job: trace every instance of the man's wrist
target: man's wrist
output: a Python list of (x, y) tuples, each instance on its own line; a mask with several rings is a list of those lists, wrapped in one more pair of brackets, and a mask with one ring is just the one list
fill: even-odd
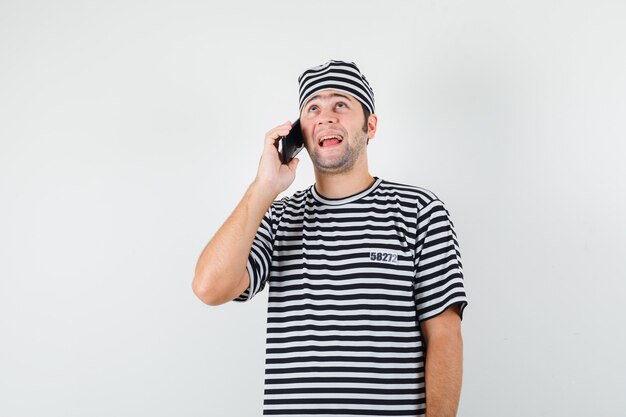
[(269, 207), (273, 201), (277, 198), (280, 193), (275, 190), (275, 185), (271, 183), (260, 180), (257, 178), (249, 185), (248, 192), (254, 197), (259, 199)]

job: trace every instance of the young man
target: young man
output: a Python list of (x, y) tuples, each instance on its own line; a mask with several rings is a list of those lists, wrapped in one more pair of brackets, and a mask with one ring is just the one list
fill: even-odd
[(354, 63), (333, 61), (308, 69), (298, 78), (301, 130), (315, 170), (315, 185), (279, 200), (275, 198), (293, 182), (299, 159), (282, 166), (277, 148), (278, 139), (292, 129), (289, 121), (268, 131), (257, 174), (238, 206), (201, 253), (192, 286), (196, 296), (213, 307), (232, 300), (242, 302), (250, 300), (269, 283), (266, 355), (264, 415), (301, 416), (313, 414), (317, 416), (454, 416), (459, 402), (462, 371), (461, 315), (467, 302), (463, 284), (462, 265), (453, 224), (443, 203), (430, 190), (375, 178), (368, 172), (367, 143), (375, 136), (377, 123), (371, 86)]

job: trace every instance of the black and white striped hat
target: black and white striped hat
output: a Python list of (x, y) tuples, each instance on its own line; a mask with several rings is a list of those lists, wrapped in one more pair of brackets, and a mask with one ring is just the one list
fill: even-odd
[(313, 67), (306, 70), (298, 77), (299, 89), (299, 108), (301, 112), (306, 100), (312, 95), (317, 92), (330, 89), (345, 92), (351, 95), (361, 102), (372, 114), (375, 110), (374, 101), (374, 95), (373, 91), (365, 77), (360, 71), (354, 62), (347, 62), (335, 60), (330, 60), (324, 64)]

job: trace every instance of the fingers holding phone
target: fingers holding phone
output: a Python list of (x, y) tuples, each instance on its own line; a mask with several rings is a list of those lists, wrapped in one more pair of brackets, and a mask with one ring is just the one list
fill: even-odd
[(295, 179), (295, 172), (299, 159), (292, 157), (288, 164), (282, 164), (284, 149), (279, 153), (279, 143), (283, 138), (288, 136), (293, 129), (292, 123), (288, 121), (277, 126), (268, 131), (265, 136), (264, 147), (257, 174), (256, 181), (261, 183), (279, 193), (287, 189)]

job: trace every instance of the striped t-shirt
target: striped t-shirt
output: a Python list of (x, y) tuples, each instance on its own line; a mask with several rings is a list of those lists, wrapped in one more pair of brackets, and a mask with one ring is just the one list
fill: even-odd
[(249, 301), (269, 284), (263, 415), (298, 416), (413, 416), (425, 414), (424, 344), (420, 329), (420, 322), (436, 316), (453, 304), (459, 304), (462, 312), (467, 303), (459, 249), (453, 224), (443, 203), (429, 190), (375, 178), (375, 182), (363, 191), (345, 198), (333, 199), (322, 197), (314, 186), (273, 202), (261, 222), (248, 259), (247, 267), (251, 286), (233, 301)]

